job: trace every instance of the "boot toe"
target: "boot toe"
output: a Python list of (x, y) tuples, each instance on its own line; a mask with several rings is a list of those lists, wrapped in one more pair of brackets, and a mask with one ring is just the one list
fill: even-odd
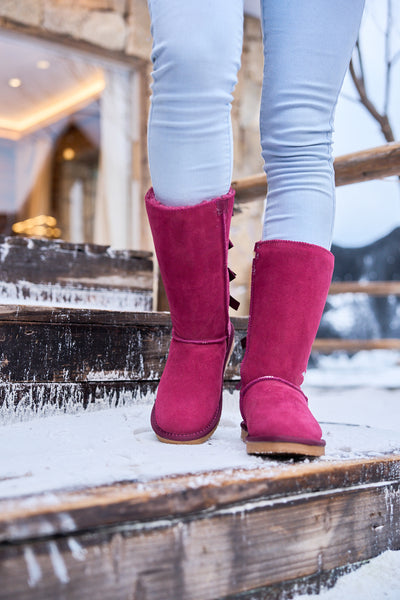
[(164, 441), (181, 443), (207, 439), (211, 434), (219, 422), (222, 405), (222, 385), (226, 348), (226, 342), (205, 345), (199, 344), (181, 343), (173, 340), (171, 346), (166, 366), (161, 379), (152, 415), (152, 426), (158, 437)]
[(274, 379), (265, 379), (256, 383), (249, 388), (241, 400), (241, 408), (248, 441), (260, 440), (304, 444), (312, 444), (323, 445), (321, 428), (308, 407), (307, 400), (301, 390)]

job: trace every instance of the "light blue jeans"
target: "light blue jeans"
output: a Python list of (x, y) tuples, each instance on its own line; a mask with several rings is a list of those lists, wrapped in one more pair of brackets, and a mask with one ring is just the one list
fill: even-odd
[[(334, 111), (359, 28), (365, 0), (261, 0), (264, 50), (264, 73), (260, 120), (261, 146), (268, 182), (268, 193), (262, 239), (282, 239), (308, 242), (329, 248), (331, 243), (335, 203), (334, 180), (331, 149)], [(230, 114), (233, 88), (236, 84), (242, 49), (243, 23), (243, 0), (148, 0), (152, 23), (153, 47), (153, 81), (148, 136), (148, 148), (151, 177), (157, 199), (168, 206), (190, 205), (225, 194), (229, 189), (232, 175), (233, 151)]]

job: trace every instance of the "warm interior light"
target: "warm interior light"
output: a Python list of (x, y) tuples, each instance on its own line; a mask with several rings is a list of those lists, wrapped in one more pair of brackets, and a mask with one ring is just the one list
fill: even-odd
[(58, 100), (53, 101), (48, 107), (38, 109), (27, 116), (16, 119), (4, 119), (0, 118), (0, 137), (16, 140), (26, 134), (57, 120), (82, 108), (89, 102), (98, 97), (104, 89), (105, 85), (105, 79), (101, 76), (82, 86), (76, 92), (69, 94)]
[(74, 159), (75, 157), (75, 151), (71, 148), (69, 147), (64, 149), (62, 155), (64, 159), (64, 160), (69, 161)]
[(12, 78), (8, 80), (8, 85), (13, 88), (17, 88), (21, 86), (22, 85), (22, 81), (18, 78)]
[(61, 237), (61, 230), (57, 227), (57, 223), (55, 217), (44, 215), (39, 215), (39, 216), (15, 223), (12, 227), (12, 231), (16, 234), (31, 237), (37, 237), (55, 239)]
[(50, 62), (47, 60), (40, 60), (36, 62), (36, 67), (41, 70), (47, 70), (50, 66)]

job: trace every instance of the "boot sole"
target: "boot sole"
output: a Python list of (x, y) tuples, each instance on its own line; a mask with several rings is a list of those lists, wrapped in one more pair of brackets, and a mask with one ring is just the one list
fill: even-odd
[(194, 445), (201, 444), (207, 441), (213, 434), (217, 428), (219, 424), (219, 420), (214, 428), (206, 435), (203, 437), (191, 440), (185, 441), (174, 440), (162, 437), (156, 433), (156, 436), (159, 441), (165, 443), (179, 445)]
[(165, 443), (179, 445), (194, 445), (201, 444), (205, 442), (213, 435), (217, 428), (219, 424), (222, 410), (222, 400), (224, 376), (225, 371), (230, 359), (233, 352), (235, 340), (234, 337), (234, 330), (232, 326), (232, 339), (230, 348), (225, 361), (222, 379), (221, 395), (220, 399), (219, 408), (219, 414), (218, 419), (214, 427), (206, 435), (199, 438), (188, 440), (180, 440), (167, 438), (160, 435), (155, 431), (154, 431), (157, 438), (160, 442)]
[(248, 435), (246, 431), (242, 428), (241, 435), (242, 439), (246, 444), (246, 449), (248, 454), (269, 455), (297, 455), (307, 457), (319, 457), (325, 455), (325, 446), (303, 444), (294, 442), (276, 441), (247, 441)]

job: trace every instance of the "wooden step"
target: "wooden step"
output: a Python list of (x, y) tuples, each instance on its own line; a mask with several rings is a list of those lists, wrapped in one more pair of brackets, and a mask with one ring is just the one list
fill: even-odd
[(52, 241), (40, 239), (0, 236), (0, 304), (11, 304), (60, 306), (103, 309), (152, 310), (153, 280), (152, 253), (129, 250), (114, 250), (107, 246), (92, 244), (75, 244), (57, 240)]
[[(33, 404), (42, 405), (68, 406), (75, 403), (84, 406), (100, 402), (106, 405), (135, 402), (147, 395), (153, 397), (165, 363), (171, 336), (171, 324), (169, 314), (165, 313), (98, 311), (79, 309), (10, 306), (0, 306), (0, 407), (6, 403), (9, 410), (20, 411)], [(243, 352), (239, 340), (246, 335), (247, 318), (234, 319), (236, 330), (236, 343), (226, 375), (226, 387), (232, 389), (236, 386), (239, 376), (239, 367)]]
[[(292, 590), (318, 589), (322, 582), (332, 582), (351, 565), (357, 565), (387, 549), (400, 549), (400, 437), (391, 443), (384, 433), (385, 447), (376, 447), (373, 429), (331, 424), (323, 425), (328, 442), (326, 459), (310, 462), (277, 461), (247, 456), (239, 436), (239, 422), (224, 421), (209, 442), (202, 446), (180, 447), (159, 444), (149, 427), (150, 405), (164, 365), (171, 332), (169, 314), (3, 306), (0, 310), (0, 414), (20, 417), (25, 408), (34, 412), (53, 405), (66, 411), (100, 404), (102, 408), (124, 405), (121, 420), (129, 430), (122, 457), (123, 477), (113, 464), (118, 457), (111, 447), (106, 457), (112, 477), (92, 484), (91, 466), (102, 468), (105, 454), (93, 448), (90, 454), (69, 435), (64, 439), (49, 425), (47, 450), (39, 454), (41, 473), (46, 472), (48, 456), (56, 456), (57, 473), (63, 469), (68, 452), (80, 457), (78, 472), (62, 487), (47, 476), (45, 485), (35, 487), (39, 465), (24, 458), (23, 473), (10, 468), (18, 443), (7, 442), (0, 455), (8, 457), (0, 471), (0, 599), (35, 600), (50, 598), (122, 600), (189, 600), (286, 598)], [(84, 437), (94, 435), (100, 450), (108, 439), (119, 441), (123, 427), (109, 428), (114, 411), (82, 411)], [(247, 332), (247, 318), (234, 319), (236, 343), (224, 384), (235, 404), (235, 416), (239, 419), (237, 383), (243, 350), (240, 342)], [(151, 475), (147, 475), (144, 465), (151, 443), (160, 451), (159, 464), (152, 463)], [(34, 426), (44, 419), (29, 422), (30, 439), (25, 442), (32, 455), (39, 438)], [(12, 480), (26, 482), (26, 488), (13, 494), (1, 492)], [(219, 451), (224, 453), (229, 445), (228, 463), (222, 468), (215, 465)], [(162, 473), (161, 463), (169, 456), (170, 472)], [(89, 482), (79, 476), (89, 464)], [(179, 469), (180, 455), (191, 467)], [(102, 430), (97, 423), (102, 414), (107, 417)], [(62, 429), (70, 414), (60, 415)], [(145, 409), (145, 420), (135, 416)], [(204, 467), (204, 454), (211, 456)], [(18, 429), (20, 422), (6, 427)]]
[[(332, 455), (325, 461), (291, 463), (257, 459), (257, 466), (179, 475), (147, 480), (127, 480), (97, 487), (46, 491), (35, 495), (0, 500), (0, 599), (35, 600), (51, 598), (119, 600), (134, 599), (158, 600), (271, 599), (287, 598), (290, 591), (318, 590), (322, 583), (333, 582), (345, 569), (369, 559), (388, 549), (400, 549), (400, 452), (372, 456), (365, 451), (348, 460)], [(335, 435), (339, 433), (342, 426), (336, 426)], [(170, 447), (160, 446), (161, 453)]]
[[(111, 406), (142, 401), (145, 396), (152, 402), (165, 363), (171, 336), (171, 325), (169, 313), (104, 311), (80, 309), (35, 307), (5, 305), (0, 307), (0, 411), (19, 412), (26, 410), (35, 410), (35, 406), (64, 407), (78, 405), (84, 408), (92, 404)], [(363, 340), (317, 339), (313, 347), (315, 351), (325, 353), (341, 350), (353, 352), (363, 349), (382, 348), (400, 349), (400, 340)], [(240, 376), (240, 365), (244, 351), (240, 342), (246, 336), (248, 320), (244, 317), (232, 319), (236, 331), (234, 351), (225, 374), (225, 389), (232, 390), (237, 386)]]

